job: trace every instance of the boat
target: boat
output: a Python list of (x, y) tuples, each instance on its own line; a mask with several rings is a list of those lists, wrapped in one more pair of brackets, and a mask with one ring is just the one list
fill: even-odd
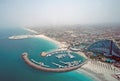
[(50, 54), (45, 55), (48, 57), (52, 55)]
[(66, 57), (66, 54), (60, 54), (55, 56), (57, 57), (55, 58), (59, 58), (58, 59)]
[(32, 62), (44, 67), (49, 67), (49, 66), (44, 64), (43, 62), (38, 62), (33, 59), (31, 59)]
[(51, 63), (53, 64), (59, 67), (60, 68), (61, 68), (65, 67), (61, 65), (53, 62)]
[(71, 59), (74, 58), (76, 57), (74, 56), (71, 54), (69, 53), (71, 52), (68, 52), (68, 55)]
[(76, 61), (68, 62), (60, 61), (60, 63), (62, 63), (66, 65), (68, 66), (66, 67), (71, 67), (79, 65), (81, 63), (81, 59), (80, 61)]

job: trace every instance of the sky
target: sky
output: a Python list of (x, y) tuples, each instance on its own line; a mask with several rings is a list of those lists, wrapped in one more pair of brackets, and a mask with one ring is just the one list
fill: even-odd
[(120, 23), (120, 0), (0, 0), (0, 25), (19, 25), (23, 26), (30, 25), (28, 26), (41, 25), (50, 24), (55, 25), (68, 24), (88, 24), (105, 23)]

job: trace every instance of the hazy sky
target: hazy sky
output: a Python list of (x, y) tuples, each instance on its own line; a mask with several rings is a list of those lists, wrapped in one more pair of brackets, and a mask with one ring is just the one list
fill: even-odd
[(22, 25), (29, 25), (54, 24), (85, 24), (102, 23), (119, 23), (120, 21), (120, 0), (0, 0), (0, 25), (7, 25), (11, 24)]

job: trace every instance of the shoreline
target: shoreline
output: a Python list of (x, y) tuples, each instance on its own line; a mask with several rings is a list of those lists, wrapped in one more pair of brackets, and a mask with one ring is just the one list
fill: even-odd
[(27, 28), (23, 27), (24, 30), (31, 32), (35, 34), (38, 34), (38, 32), (34, 30)]
[(17, 40), (29, 38), (41, 38), (49, 41), (56, 44), (58, 47), (58, 48), (62, 48), (61, 49), (65, 47), (66, 47), (66, 45), (51, 38), (45, 35), (41, 34), (37, 35), (22, 35), (12, 36), (8, 37), (8, 39), (13, 40)]
[(62, 43), (51, 38), (43, 34), (39, 35), (36, 35), (35, 37), (44, 39), (54, 43), (57, 45), (58, 45), (59, 48), (63, 48), (67, 46), (66, 45)]
[[(97, 81), (117, 81), (118, 80), (111, 76), (111, 74), (109, 74), (109, 77), (105, 77), (106, 73), (105, 72), (101, 72), (101, 73), (94, 72), (94, 68), (98, 67), (98, 65), (96, 65), (96, 67), (93, 67), (93, 69), (91, 70), (91, 67), (92, 65), (89, 64), (87, 63), (77, 70), (76, 71), (79, 73), (79, 72), (83, 72), (86, 75), (94, 79), (92, 79), (96, 81), (97, 80)], [(44, 35), (36, 35), (37, 38), (42, 38), (46, 40), (50, 41), (58, 45), (61, 49), (63, 46), (67, 46), (65, 44), (61, 44), (60, 42), (53, 39)], [(78, 52), (78, 54), (80, 54), (82, 56), (88, 59), (84, 54), (81, 54), (81, 52)], [(27, 27), (26, 30), (33, 32), (34, 30), (28, 29)], [(101, 70), (97, 68), (96, 70)], [(102, 70), (106, 70), (102, 68)], [(88, 62), (91, 62), (88, 60)], [(36, 31), (35, 31), (36, 32)], [(38, 32), (37, 32), (38, 33)], [(95, 65), (95, 64), (94, 65)], [(110, 77), (110, 78), (109, 78)]]
[(77, 70), (79, 71), (87, 74), (96, 79), (99, 79), (97, 81), (99, 80), (104, 81), (119, 81), (110, 75), (117, 73), (116, 72), (114, 69), (115, 67), (109, 64), (100, 62), (100, 61), (93, 60), (89, 59), (89, 61), (79, 69)]
[(81, 72), (85, 73), (87, 75), (92, 77), (90, 78), (92, 78), (96, 81), (118, 81), (118, 79), (114, 78), (112, 75), (120, 72), (120, 69), (111, 64), (106, 63), (95, 60), (90, 59), (82, 52), (75, 52), (78, 54), (82, 56), (87, 59), (88, 59), (88, 62), (82, 66), (82, 67), (76, 70), (78, 73)]
[[(109, 81), (107, 80), (106, 80), (104, 76), (104, 78), (99, 77), (99, 75), (102, 76), (99, 74), (92, 71), (87, 68), (84, 68), (85, 65), (87, 65), (87, 63), (85, 64), (80, 68), (76, 70), (76, 72), (81, 73), (83, 73), (91, 78), (95, 81), (102, 81), (100, 80), (105, 81)], [(89, 61), (88, 58), (89, 57), (85, 57), (87, 56), (82, 52), (75, 52), (78, 54), (82, 56)], [(92, 66), (87, 66), (90, 67)]]
[(13, 36), (8, 37), (8, 39), (17, 39), (15, 40), (20, 39), (31, 38), (36, 37), (37, 38), (41, 38), (49, 41), (52, 42), (58, 46), (58, 48), (63, 49), (67, 47), (67, 45), (62, 42), (60, 42), (54, 39), (47, 36), (43, 34), (39, 34), (37, 31), (27, 28), (23, 27), (24, 30), (34, 33), (34, 35), (29, 35), (31, 34), (27, 35), (23, 35)]
[[(91, 71), (85, 69), (81, 67), (82, 68), (77, 69), (76, 72), (81, 73), (82, 73), (87, 76), (91, 78), (92, 79), (94, 80), (92, 81), (105, 81), (107, 80), (103, 80), (103, 77), (102, 79), (100, 78), (97, 76), (98, 74)], [(96, 74), (97, 74), (97, 75), (96, 76)], [(100, 74), (99, 73), (99, 75), (100, 75)]]

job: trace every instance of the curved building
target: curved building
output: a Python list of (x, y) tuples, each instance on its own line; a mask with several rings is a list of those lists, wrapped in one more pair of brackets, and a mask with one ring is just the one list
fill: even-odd
[(94, 43), (87, 48), (87, 50), (92, 52), (95, 53), (103, 54), (108, 57), (113, 57), (120, 58), (120, 50), (117, 45), (116, 43), (111, 40), (110, 40), (104, 39), (106, 40), (101, 40)]

